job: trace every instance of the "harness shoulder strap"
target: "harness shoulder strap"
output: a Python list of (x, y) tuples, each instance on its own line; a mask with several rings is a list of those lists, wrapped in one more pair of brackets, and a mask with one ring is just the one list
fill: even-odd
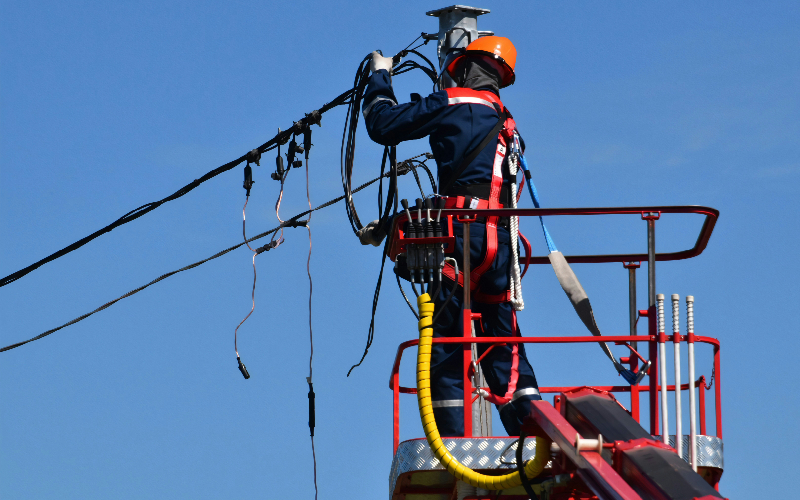
[(472, 151), (464, 157), (461, 163), (452, 173), (446, 183), (443, 183), (440, 189), (440, 194), (445, 195), (460, 176), (478, 155), (492, 140), (498, 136), (506, 121), (510, 116), (505, 108), (496, 96), (490, 92), (483, 92), (470, 89), (460, 88), (448, 88), (448, 105), (461, 104), (479, 104), (488, 106), (497, 109), (494, 105), (498, 105), (500, 109), (498, 122)]
[(496, 138), (500, 132), (508, 116), (505, 110), (501, 113), (497, 123), (482, 141), (466, 156), (464, 158), (461, 163), (453, 172), (448, 180), (440, 190), (440, 194), (445, 195), (454, 184), (454, 183), (484, 148), (490, 143), (492, 139)]

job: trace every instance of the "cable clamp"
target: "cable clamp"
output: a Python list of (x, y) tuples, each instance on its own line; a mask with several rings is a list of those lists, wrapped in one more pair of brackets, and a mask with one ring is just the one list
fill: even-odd
[(247, 153), (246, 157), (247, 163), (254, 163), (259, 166), (260, 166), (261, 151), (260, 152), (258, 148), (256, 148)]
[(256, 249), (256, 255), (270, 250), (278, 246), (279, 242), (277, 241), (273, 241), (269, 243), (268, 243), (263, 246)]
[(319, 110), (315, 110), (305, 115), (305, 123), (309, 126), (315, 124), (321, 127), (321, 117), (322, 115)]
[(300, 227), (307, 227), (308, 224), (308, 220), (300, 220), (292, 219), (284, 222), (281, 226), (284, 227), (291, 227), (295, 228)]
[(403, 161), (399, 163), (396, 166), (397, 175), (400, 176), (407, 174), (408, 172), (412, 170), (411, 163), (412, 162), (407, 161)]

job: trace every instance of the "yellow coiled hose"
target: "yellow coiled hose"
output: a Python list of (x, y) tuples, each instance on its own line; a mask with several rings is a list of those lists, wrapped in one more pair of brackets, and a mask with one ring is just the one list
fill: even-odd
[[(434, 309), (430, 296), (426, 293), (417, 298), (420, 316), (418, 325), (420, 335), (419, 339), (417, 363), (417, 392), (420, 414), (425, 434), (430, 447), (436, 457), (452, 475), (474, 487), (490, 490), (506, 490), (522, 484), (522, 479), (518, 471), (500, 476), (491, 476), (478, 473), (460, 463), (446, 448), (439, 434), (433, 413), (430, 385), (430, 362), (433, 333), (432, 325)], [(535, 458), (527, 463), (524, 470), (528, 478), (537, 477), (543, 470), (548, 461), (551, 442), (544, 437), (536, 437)]]

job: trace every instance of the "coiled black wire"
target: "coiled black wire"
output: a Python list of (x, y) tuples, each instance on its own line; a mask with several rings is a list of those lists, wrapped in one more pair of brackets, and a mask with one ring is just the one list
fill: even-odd
[[(373, 55), (369, 54), (360, 63), (355, 75), (353, 85), (353, 92), (346, 103), (348, 107), (346, 114), (342, 139), (340, 163), (343, 189), (345, 197), (345, 208), (348, 219), (355, 234), (363, 227), (352, 198), (352, 182), (357, 132), (364, 92), (368, 83), (370, 75), (369, 63)], [(435, 66), (428, 58), (414, 49), (405, 49), (395, 56), (395, 60), (412, 54), (422, 59), (428, 66), (424, 66), (413, 60), (407, 60), (394, 67), (392, 71), (393, 76), (417, 69), (422, 70), (432, 81), (435, 85), (438, 77)], [(379, 226), (385, 231), (385, 226), (390, 216), (388, 208), (396, 190), (396, 184), (390, 183), (386, 207), (381, 211), (383, 191), (379, 195)], [(382, 167), (383, 171), (387, 157), (394, 158), (396, 154), (396, 147), (389, 146), (384, 149)], [(432, 173), (425, 167), (433, 186), (435, 186)], [(397, 203), (395, 199), (395, 212)]]

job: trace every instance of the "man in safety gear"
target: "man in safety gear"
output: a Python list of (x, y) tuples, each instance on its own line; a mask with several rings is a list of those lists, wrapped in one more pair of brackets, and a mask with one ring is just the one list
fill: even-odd
[[(381, 145), (389, 146), (427, 136), (438, 167), (438, 184), (447, 208), (500, 208), (510, 206), (511, 183), (517, 180), (510, 175), (507, 165), (506, 152), (518, 138), (513, 118), (500, 100), (500, 89), (513, 83), (516, 49), (506, 37), (487, 36), (474, 41), (459, 55), (446, 65), (446, 70), (458, 86), (435, 92), (424, 98), (413, 95), (410, 103), (398, 104), (391, 82), (392, 59), (373, 52), (372, 73), (364, 95), (363, 115), (370, 138)], [(471, 286), (473, 312), (481, 314), (481, 325), (475, 325), (479, 335), (505, 337), (520, 336), (515, 310), (509, 301), (510, 243), (508, 220), (490, 217), (471, 224), (470, 247), (472, 270), (469, 280), (459, 275), (459, 283)], [(486, 399), (496, 404), (503, 424), (509, 435), (519, 435), (520, 424), (530, 411), (530, 401), (540, 399), (536, 378), (526, 356), (523, 344), (494, 346), (480, 362), (491, 392)], [(432, 395), (435, 419), (441, 436), (463, 436), (463, 352), (461, 344), (433, 344), (431, 363)], [(435, 337), (462, 337), (462, 288), (458, 289), (433, 326)], [(444, 273), (451, 285), (444, 283), (438, 296), (434, 298), (436, 311), (441, 311), (455, 276), (449, 264)], [(463, 256), (462, 224), (453, 220), (453, 232), (456, 240), (454, 256), (461, 267)], [(359, 236), (363, 244), (379, 244), (369, 225)], [(486, 344), (478, 344), (478, 356), (483, 355), (487, 349)]]

